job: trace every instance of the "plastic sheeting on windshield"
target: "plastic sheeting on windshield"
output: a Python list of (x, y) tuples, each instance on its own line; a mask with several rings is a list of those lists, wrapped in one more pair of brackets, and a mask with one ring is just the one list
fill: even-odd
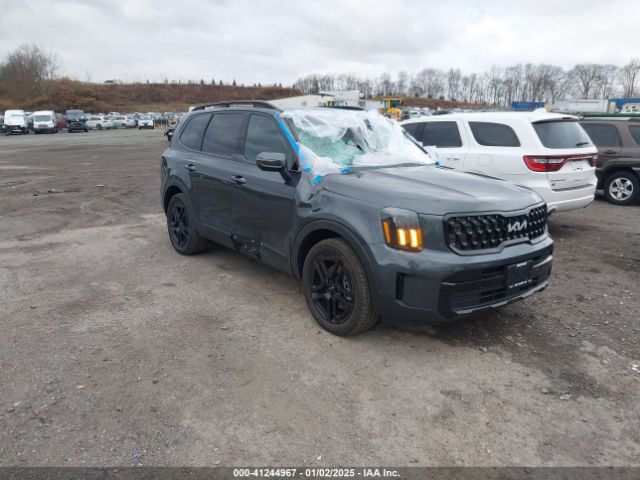
[(311, 175), (311, 184), (316, 184), (327, 174), (340, 172), (347, 173), (354, 167), (365, 167), (388, 166), (403, 164), (433, 164), (434, 160), (412, 141), (408, 137), (398, 123), (385, 117), (374, 111), (361, 111), (324, 108), (290, 109), (281, 114), (281, 118), (290, 120), (300, 141), (298, 142), (300, 162), (304, 170)]

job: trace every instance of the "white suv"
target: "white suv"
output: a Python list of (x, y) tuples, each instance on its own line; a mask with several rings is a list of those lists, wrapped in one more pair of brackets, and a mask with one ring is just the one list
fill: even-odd
[(595, 174), (595, 163), (597, 159), (597, 150), (578, 122), (578, 118), (537, 110), (533, 112), (487, 112), (451, 114), (413, 119), (402, 122), (402, 127), (426, 147), (434, 147), (438, 162), (443, 166), (505, 179), (526, 187), (536, 192), (547, 204), (548, 212), (575, 209), (585, 207), (593, 201), (597, 182)]

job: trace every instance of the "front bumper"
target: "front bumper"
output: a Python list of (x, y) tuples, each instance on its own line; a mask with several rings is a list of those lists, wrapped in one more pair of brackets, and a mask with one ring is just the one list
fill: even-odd
[(57, 129), (55, 126), (47, 126), (45, 127), (34, 127), (33, 130), (34, 132), (39, 133), (52, 133), (58, 130)]
[[(455, 320), (485, 309), (498, 307), (527, 297), (546, 288), (551, 274), (553, 242), (548, 236), (536, 244), (524, 243), (510, 246), (497, 253), (463, 256), (452, 252), (423, 250), (419, 253), (400, 252), (383, 245), (369, 245), (377, 264), (373, 265), (375, 280), (372, 286), (378, 292), (372, 295), (375, 310), (384, 318), (399, 323), (416, 325), (442, 323)], [(532, 262), (531, 274), (527, 283), (514, 288), (507, 288), (507, 268), (523, 262)]]
[(4, 124), (4, 128), (5, 132), (17, 133), (21, 133), (27, 130), (27, 126), (17, 125), (10, 125)]

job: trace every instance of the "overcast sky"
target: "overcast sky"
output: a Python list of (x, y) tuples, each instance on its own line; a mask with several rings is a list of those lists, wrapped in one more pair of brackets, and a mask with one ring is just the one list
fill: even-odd
[(640, 0), (419, 0), (413, 1), (283, 0), (0, 0), (0, 60), (22, 43), (33, 42), (52, 50), (61, 57), (63, 74), (83, 80), (99, 82), (113, 78), (129, 81), (213, 78), (250, 84), (255, 82), (291, 84), (298, 77), (315, 72), (345, 72), (374, 77), (386, 71), (395, 75), (400, 69), (413, 73), (425, 67), (459, 67), (465, 72), (480, 72), (494, 64), (504, 66), (520, 62), (551, 63), (567, 68), (582, 62), (623, 64), (640, 55)]

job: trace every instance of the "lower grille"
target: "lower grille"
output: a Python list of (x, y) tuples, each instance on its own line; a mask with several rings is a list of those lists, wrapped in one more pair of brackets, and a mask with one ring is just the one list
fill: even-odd
[(453, 251), (471, 251), (497, 249), (506, 242), (517, 240), (530, 240), (542, 236), (545, 232), (547, 221), (547, 214), (546, 205), (533, 208), (524, 214), (510, 216), (506, 214), (487, 214), (456, 216), (445, 217), (444, 223), (445, 241)]
[[(523, 295), (548, 281), (551, 271), (551, 265), (550, 256), (552, 252), (552, 247), (548, 247), (533, 257), (517, 259), (513, 259), (507, 264), (486, 269), (461, 272), (446, 279), (442, 284), (440, 293), (439, 310), (442, 315), (447, 317), (507, 302)], [(533, 265), (531, 279), (527, 284), (511, 289), (507, 288), (506, 282), (507, 278), (507, 268), (514, 263), (518, 263), (521, 261), (531, 261)]]

